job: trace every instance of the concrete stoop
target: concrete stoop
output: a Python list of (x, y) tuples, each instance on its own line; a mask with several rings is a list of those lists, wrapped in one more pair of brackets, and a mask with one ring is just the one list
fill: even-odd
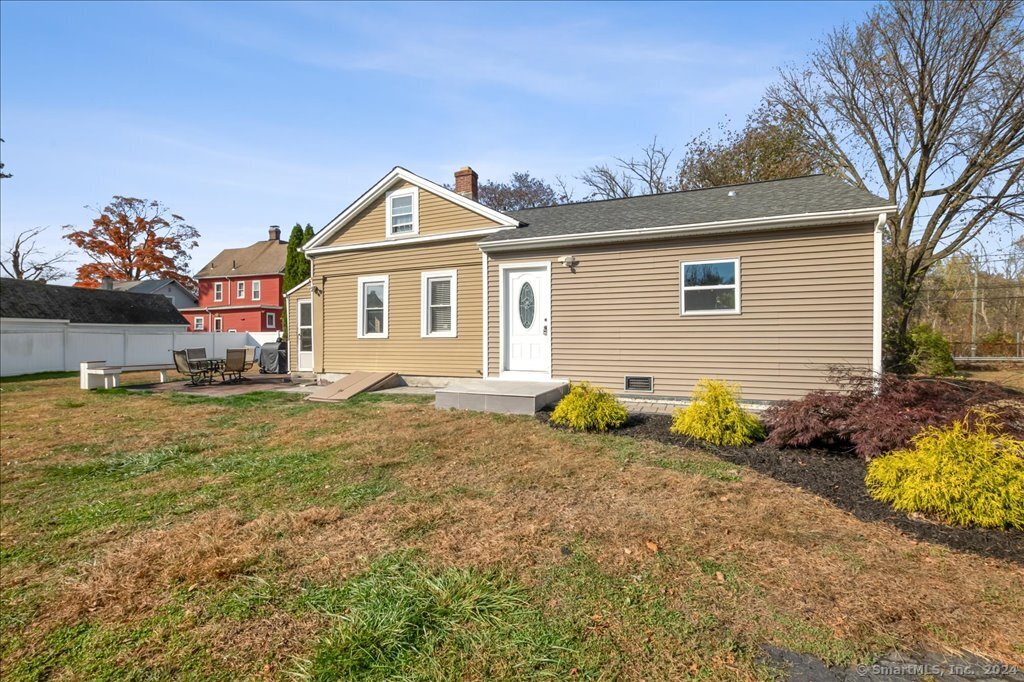
[(453, 380), (446, 386), (435, 391), (435, 407), (439, 409), (457, 409), (488, 412), (531, 415), (557, 401), (566, 393), (568, 383), (563, 381), (479, 380)]

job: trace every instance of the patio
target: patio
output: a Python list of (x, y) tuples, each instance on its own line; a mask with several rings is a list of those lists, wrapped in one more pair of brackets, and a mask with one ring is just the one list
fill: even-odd
[(179, 380), (124, 386), (131, 391), (143, 391), (159, 393), (177, 392), (214, 397), (226, 397), (261, 391), (290, 391), (297, 392), (303, 390), (303, 386), (292, 382), (289, 374), (262, 374), (258, 372), (251, 372), (244, 375), (245, 380), (238, 383), (229, 383), (219, 382), (211, 384), (194, 385), (186, 380)]

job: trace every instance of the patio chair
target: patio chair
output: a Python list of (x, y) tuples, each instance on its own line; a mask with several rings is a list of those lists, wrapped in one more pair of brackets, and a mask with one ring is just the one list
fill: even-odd
[[(255, 362), (256, 347), (252, 346), (245, 346), (245, 359), (243, 373), (249, 371), (254, 366)], [(250, 380), (248, 377), (242, 376), (241, 380)]]
[(224, 382), (236, 383), (242, 380), (242, 375), (245, 365), (246, 351), (243, 347), (239, 349), (227, 349), (225, 360), (221, 371), (221, 375)]
[(189, 362), (187, 355), (187, 351), (179, 350), (174, 350), (172, 353), (174, 364), (178, 372), (189, 377), (191, 384), (197, 386), (206, 383), (212, 383), (212, 373), (203, 366), (197, 365)]
[(201, 347), (199, 348), (191, 348), (185, 349), (186, 359), (191, 362), (198, 360), (206, 360), (207, 358), (205, 347)]

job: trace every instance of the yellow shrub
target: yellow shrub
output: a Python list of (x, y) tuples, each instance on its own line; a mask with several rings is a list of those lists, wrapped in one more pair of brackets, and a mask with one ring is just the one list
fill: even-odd
[(578, 431), (604, 431), (624, 425), (628, 417), (627, 409), (610, 393), (585, 382), (571, 385), (570, 390), (557, 404), (550, 418), (551, 422)]
[(739, 389), (737, 385), (705, 378), (698, 381), (695, 388), (692, 402), (688, 407), (676, 409), (673, 413), (674, 420), (671, 429), (673, 433), (694, 437), (719, 445), (748, 445), (756, 440), (764, 437), (764, 429), (758, 418), (743, 410), (738, 401)]
[(866, 484), (871, 497), (891, 504), (898, 511), (932, 513), (952, 524), (1024, 529), (1024, 442), (1002, 433), (993, 424), (994, 416), (979, 412), (974, 412), (946, 428), (930, 427), (913, 438), (910, 449), (897, 451), (871, 461), (868, 465)]

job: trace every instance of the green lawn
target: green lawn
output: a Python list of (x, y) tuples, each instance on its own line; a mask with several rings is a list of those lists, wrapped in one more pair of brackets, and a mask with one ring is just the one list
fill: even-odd
[(0, 653), (4, 679), (565, 679), (773, 679), (776, 673), (760, 662), (760, 646), (767, 642), (842, 664), (866, 660), (895, 646), (966, 648), (1012, 662), (1024, 661), (1019, 615), (1024, 609), (1024, 585), (1019, 568), (912, 541), (889, 528), (859, 522), (819, 498), (705, 454), (617, 437), (567, 434), (527, 418), (436, 411), (421, 397), (362, 396), (343, 405), (309, 404), (292, 394), (256, 393), (222, 399), (115, 391), (81, 392), (74, 376), (0, 382), (0, 583), (2, 598)]

